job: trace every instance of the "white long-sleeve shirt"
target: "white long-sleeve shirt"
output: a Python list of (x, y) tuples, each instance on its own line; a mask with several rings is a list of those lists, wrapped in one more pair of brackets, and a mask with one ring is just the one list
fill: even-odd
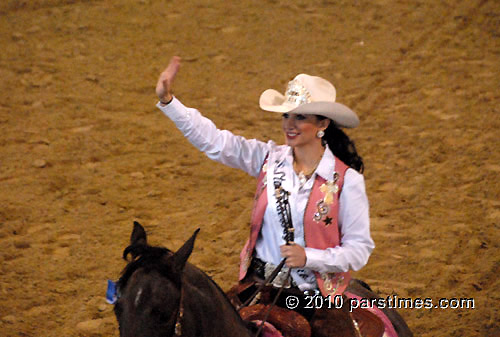
[[(370, 236), (369, 219), (369, 206), (363, 176), (351, 168), (346, 171), (343, 188), (339, 198), (338, 224), (341, 235), (340, 246), (323, 250), (306, 247), (304, 239), (303, 222), (305, 210), (315, 177), (319, 175), (327, 181), (332, 181), (335, 168), (334, 156), (327, 146), (319, 164), (312, 176), (305, 184), (301, 185), (293, 167), (293, 157), (291, 147), (284, 145), (276, 145), (272, 140), (267, 143), (253, 139), (249, 140), (225, 130), (218, 130), (212, 121), (202, 116), (198, 110), (186, 107), (175, 97), (169, 105), (162, 106), (158, 102), (157, 107), (174, 122), (177, 127), (194, 146), (205, 153), (209, 158), (231, 167), (238, 168), (255, 177), (259, 175), (264, 160), (268, 155), (267, 182), (269, 186), (273, 186), (273, 175), (268, 173), (273, 171), (273, 165), (280, 163), (285, 174), (282, 183), (283, 188), (290, 193), (289, 199), (294, 229), (295, 243), (305, 247), (306, 255), (306, 266), (298, 270), (292, 270), (292, 277), (301, 289), (309, 289), (317, 286), (311, 272), (313, 270), (321, 273), (342, 272), (350, 270), (358, 270), (366, 264), (375, 244)], [(277, 212), (273, 187), (268, 189), (268, 203), (264, 216), (261, 232), (256, 244), (256, 256), (262, 260), (277, 265), (281, 260), (280, 246), (285, 244), (280, 218)]]

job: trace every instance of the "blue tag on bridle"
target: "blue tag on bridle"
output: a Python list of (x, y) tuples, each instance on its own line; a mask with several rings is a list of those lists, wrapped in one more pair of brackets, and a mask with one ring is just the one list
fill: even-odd
[(118, 298), (117, 294), (116, 283), (110, 280), (108, 280), (108, 282), (106, 294), (106, 301), (110, 304), (115, 304)]

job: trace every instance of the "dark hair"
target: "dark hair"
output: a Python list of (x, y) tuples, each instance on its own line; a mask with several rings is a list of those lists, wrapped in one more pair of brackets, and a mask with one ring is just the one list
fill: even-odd
[[(340, 129), (330, 120), (329, 125), (325, 131), (325, 135), (322, 137), (322, 141), (327, 143), (329, 148), (335, 156), (347, 165), (362, 174), (364, 170), (364, 165), (361, 157), (357, 152), (354, 142)], [(317, 115), (318, 119), (321, 120), (326, 119), (326, 117)]]

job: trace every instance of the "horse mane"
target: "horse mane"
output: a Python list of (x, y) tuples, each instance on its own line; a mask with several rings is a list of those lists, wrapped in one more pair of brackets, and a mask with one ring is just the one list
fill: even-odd
[[(165, 263), (157, 263), (164, 257), (173, 255), (172, 251), (164, 247), (155, 247), (145, 244), (136, 244), (127, 246), (123, 253), (123, 259), (129, 262), (122, 272), (120, 279), (117, 281), (120, 288), (124, 288), (128, 280), (137, 269), (143, 268), (147, 271), (156, 270), (163, 276), (168, 277), (165, 267)], [(129, 253), (132, 257), (132, 260), (128, 260)]]

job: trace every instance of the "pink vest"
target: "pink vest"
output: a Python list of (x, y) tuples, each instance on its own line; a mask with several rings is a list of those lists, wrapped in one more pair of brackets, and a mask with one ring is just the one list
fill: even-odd
[[(345, 172), (349, 167), (335, 157), (335, 172), (333, 181), (328, 181), (317, 175), (313, 185), (304, 216), (304, 231), (306, 246), (311, 248), (322, 249), (332, 248), (340, 245), (340, 234), (338, 224), (338, 200), (344, 180)], [(245, 276), (251, 261), (259, 233), (260, 232), (265, 211), (268, 203), (266, 180), (266, 174), (267, 158), (258, 177), (257, 188), (251, 220), (250, 236), (245, 245), (240, 255), (240, 268), (239, 279), (242, 280)], [(319, 288), (323, 296), (331, 295), (333, 300), (333, 296), (337, 294), (342, 294), (349, 282), (350, 278), (350, 272), (336, 273), (322, 273), (314, 272), (316, 277)]]

